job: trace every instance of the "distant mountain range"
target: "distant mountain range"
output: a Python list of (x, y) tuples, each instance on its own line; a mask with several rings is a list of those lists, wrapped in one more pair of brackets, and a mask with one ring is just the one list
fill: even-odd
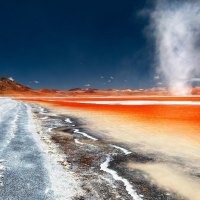
[[(126, 96), (147, 95), (169, 95), (168, 91), (166, 89), (162, 88), (141, 89), (137, 90), (125, 89), (124, 90), (112, 89), (101, 90), (93, 88), (88, 88), (84, 89), (80, 88), (75, 88), (68, 90), (61, 90), (45, 89), (35, 90), (16, 82), (13, 80), (9, 78), (2, 77), (1, 79), (0, 77), (0, 96)], [(200, 87), (196, 87), (192, 89), (192, 94), (196, 95), (200, 95)]]

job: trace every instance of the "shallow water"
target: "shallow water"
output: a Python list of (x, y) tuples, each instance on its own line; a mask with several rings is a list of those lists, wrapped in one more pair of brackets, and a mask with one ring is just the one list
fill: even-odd
[(178, 193), (188, 199), (195, 200), (199, 198), (200, 178), (199, 179), (200, 169), (200, 127), (199, 123), (200, 119), (200, 107), (197, 102), (188, 105), (188, 98), (186, 102), (176, 103), (176, 106), (170, 101), (168, 105), (163, 105), (164, 101), (155, 105), (105, 105), (87, 102), (87, 103), (59, 101), (53, 103), (52, 105), (60, 106), (55, 109), (52, 106), (51, 109), (58, 113), (67, 114), (76, 118), (83, 120), (86, 128), (94, 132), (94, 138), (96, 133), (102, 137), (108, 142), (112, 143), (122, 144), (122, 147), (127, 148), (133, 152), (137, 152), (143, 155), (152, 155), (155, 161), (152, 163), (137, 163), (130, 161), (126, 166), (131, 170), (139, 169), (146, 173), (150, 180), (161, 187)]

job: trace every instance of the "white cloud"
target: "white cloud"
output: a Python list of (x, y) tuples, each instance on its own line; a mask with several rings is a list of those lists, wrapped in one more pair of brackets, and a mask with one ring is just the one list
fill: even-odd
[(90, 87), (92, 85), (88, 83), (88, 84), (83, 85), (86, 87)]
[(162, 82), (158, 82), (157, 85), (162, 85), (163, 83)]
[(39, 81), (36, 80), (32, 82), (36, 83), (34, 84), (39, 84)]
[(110, 79), (114, 79), (114, 77), (112, 76), (110, 76)]
[(156, 80), (160, 79), (159, 75), (155, 75), (157, 76), (154, 76), (155, 81)]
[(100, 76), (101, 79), (104, 79), (104, 76)]

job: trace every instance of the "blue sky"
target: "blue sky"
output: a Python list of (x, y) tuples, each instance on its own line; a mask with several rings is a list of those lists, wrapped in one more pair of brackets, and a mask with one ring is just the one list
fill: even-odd
[[(8, 0), (0, 2), (0, 76), (12, 77), (17, 81), (35, 88), (43, 88), (66, 89), (81, 87), (108, 88), (142, 88), (151, 87), (154, 85), (153, 74), (153, 46), (144, 33), (149, 22), (147, 17), (142, 17), (138, 14), (149, 6), (145, 0), (100, 0), (75, 0), (71, 1), (65, 0)], [(38, 83), (33, 82), (38, 81)]]

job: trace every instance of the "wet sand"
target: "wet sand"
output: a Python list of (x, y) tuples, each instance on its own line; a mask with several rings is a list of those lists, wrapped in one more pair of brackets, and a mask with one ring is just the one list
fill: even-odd
[(89, 130), (95, 135), (104, 139), (109, 142), (110, 141), (120, 144), (125, 147), (134, 152), (138, 152), (144, 155), (149, 155), (154, 157), (155, 161), (152, 163), (136, 163), (130, 160), (123, 165), (132, 170), (138, 169), (143, 171), (148, 175), (150, 179), (161, 187), (169, 189), (178, 193), (189, 199), (195, 200), (199, 198), (200, 178), (199, 180), (200, 172), (199, 168), (200, 164), (200, 127), (199, 123), (200, 117), (200, 106), (168, 105), (143, 106), (105, 105), (83, 104), (75, 102), (66, 102), (57, 100), (57, 101), (51, 102), (47, 100), (36, 101), (51, 108), (55, 112), (69, 115), (75, 118), (82, 119), (85, 123), (85, 128)]

